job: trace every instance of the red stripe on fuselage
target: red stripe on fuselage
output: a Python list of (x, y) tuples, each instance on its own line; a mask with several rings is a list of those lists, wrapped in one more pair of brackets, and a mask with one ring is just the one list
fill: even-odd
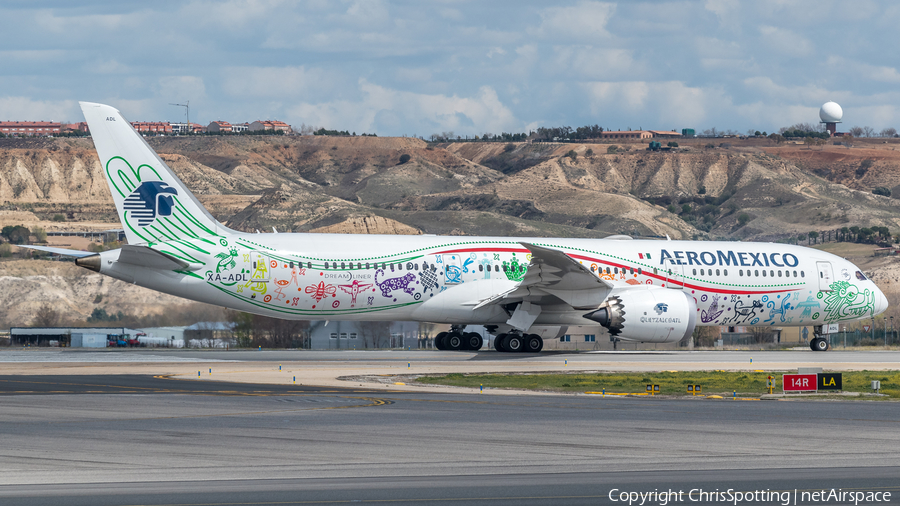
[[(674, 285), (701, 291), (713, 293), (732, 294), (744, 294), (748, 295), (757, 294), (781, 293), (799, 290), (801, 288), (791, 288), (764, 290), (743, 290), (727, 289), (712, 287), (707, 287), (679, 282), (675, 281)], [(440, 251), (433, 254), (472, 253), (477, 253), (481, 252), (492, 253), (530, 253), (529, 250), (522, 248), (483, 248), (474, 247)], [(565, 251), (559, 250), (574, 259), (586, 260), (590, 262), (601, 263), (614, 267), (625, 268), (633, 268), (629, 266), (586, 256), (566, 253)], [(642, 275), (662, 281), (672, 283), (673, 281), (659, 275), (643, 271)]]

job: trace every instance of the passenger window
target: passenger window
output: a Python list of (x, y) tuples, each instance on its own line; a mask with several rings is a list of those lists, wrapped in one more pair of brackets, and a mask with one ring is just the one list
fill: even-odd
[(342, 270), (345, 269), (345, 263), (343, 262), (341, 262), (341, 268)]
[(857, 279), (861, 281), (866, 281), (867, 279), (865, 275), (860, 271), (856, 271), (856, 273), (855, 274)]
[(700, 269), (700, 274), (702, 275), (706, 274), (705, 273), (704, 269)]
[(805, 276), (804, 270), (803, 272), (801, 269), (800, 274), (801, 278), (804, 278)]
[(294, 267), (294, 263), (295, 262), (291, 261), (289, 263), (290, 268), (293, 269)]
[(724, 269), (723, 272), (723, 273), (726, 277), (728, 274), (727, 269)]
[(782, 271), (780, 270), (776, 272), (778, 272), (778, 277), (782, 277)]
[(716, 276), (719, 276), (720, 274), (720, 270), (718, 269), (716, 269)]
[(638, 268), (638, 273), (639, 275), (642, 274), (642, 269), (640, 268)]
[(739, 276), (743, 276), (744, 274), (742, 269), (740, 270), (739, 271)]
[(757, 278), (759, 276), (759, 272), (760, 271), (756, 270), (755, 269), (754, 274)]
[(409, 270), (413, 270), (413, 264), (410, 262), (408, 262), (406, 266), (406, 269)]
[(762, 276), (765, 277), (766, 277), (766, 272), (764, 269), (762, 272)]
[(695, 269), (693, 269), (693, 275), (697, 276), (695, 275), (697, 275), (697, 270)]
[(617, 274), (619, 273), (619, 271), (617, 267), (614, 268), (614, 273)]
[(484, 268), (484, 266), (483, 265), (479, 265), (479, 272), (483, 272)]

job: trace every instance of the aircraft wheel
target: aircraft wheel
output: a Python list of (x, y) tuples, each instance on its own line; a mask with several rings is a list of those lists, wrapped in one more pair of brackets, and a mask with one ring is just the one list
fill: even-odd
[(503, 348), (503, 342), (507, 335), (508, 334), (502, 333), (495, 336), (493, 343), (494, 349), (499, 352), (503, 352), (507, 351)]
[(538, 335), (534, 334), (530, 334), (525, 336), (525, 345), (524, 347), (526, 352), (536, 353), (541, 351), (543, 346), (543, 342), (542, 338)]
[(463, 336), (457, 333), (453, 332), (448, 334), (445, 340), (447, 350), (459, 351), (463, 347), (464, 343)]
[(826, 339), (822, 338), (817, 338), (813, 340), (814, 350), (817, 351), (826, 351), (829, 349), (829, 345)]
[(524, 345), (524, 341), (521, 335), (515, 334), (507, 334), (507, 337), (504, 339), (503, 346), (507, 351), (514, 352), (518, 352), (523, 350)]
[(439, 332), (434, 339), (434, 346), (439, 350), (447, 350), (446, 346), (445, 339), (448, 334), (447, 332)]
[(468, 333), (464, 335), (467, 349), (475, 351), (480, 350), (483, 345), (483, 339), (480, 334), (474, 333)]

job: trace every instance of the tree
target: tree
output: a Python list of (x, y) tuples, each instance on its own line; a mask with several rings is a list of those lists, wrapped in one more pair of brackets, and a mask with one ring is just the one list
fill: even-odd
[(743, 213), (738, 216), (738, 221), (741, 227), (742, 227), (747, 224), (750, 220), (750, 216), (745, 213)]
[(880, 136), (882, 137), (886, 137), (890, 138), (895, 137), (897, 136), (897, 132), (895, 128), (890, 127), (884, 129), (880, 132)]
[(678, 143), (674, 141), (671, 141), (667, 143), (668, 148), (669, 147), (675, 148), (679, 147)]
[(692, 209), (690, 205), (688, 204), (683, 204), (682, 207), (682, 213), (686, 214), (691, 212)]
[(847, 236), (849, 233), (849, 228), (847, 227), (842, 227), (840, 230), (842, 241), (847, 241)]
[(42, 228), (37, 226), (32, 229), (31, 233), (35, 236), (36, 242), (41, 243), (45, 243), (47, 239), (46, 231)]
[(566, 155), (568, 157), (574, 162), (577, 160), (577, 152), (574, 150), (569, 150)]
[(864, 132), (863, 128), (858, 126), (853, 126), (855, 127), (850, 128), (848, 132), (854, 137), (862, 137)]
[(885, 197), (890, 197), (892, 193), (890, 189), (886, 187), (885, 187), (880, 186), (873, 189), (872, 193), (878, 195), (887, 196)]
[(588, 158), (593, 158), (594, 154), (594, 152), (592, 148), (588, 148), (585, 153), (585, 156)]
[(14, 226), (4, 226), (0, 232), (0, 234), (13, 244), (24, 244), (28, 242), (30, 234), (30, 230), (21, 225), (16, 225)]
[(411, 158), (412, 157), (408, 154), (402, 154), (399, 159), (399, 164), (404, 164), (408, 162)]
[(808, 237), (806, 233), (802, 233), (798, 235), (798, 241), (802, 241), (807, 239)]
[(812, 239), (813, 244), (817, 244), (816, 240), (819, 235), (819, 233), (815, 231), (812, 231), (808, 233), (808, 236), (811, 241)]
[(702, 195), (705, 194), (706, 194), (707, 190), (705, 186), (706, 185), (700, 184), (698, 188), (698, 194)]
[(864, 126), (863, 128), (862, 126), (863, 136), (869, 138), (876, 136), (875, 135), (874, 129), (868, 126)]
[(785, 138), (781, 135), (775, 133), (768, 135), (768, 138), (774, 142), (776, 144), (780, 144), (784, 142)]
[(49, 302), (45, 302), (39, 307), (34, 316), (31, 323), (31, 326), (36, 327), (55, 327), (60, 325), (61, 319), (61, 313), (55, 309)]
[(614, 145), (612, 145), (607, 148), (607, 153), (610, 154), (616, 154), (618, 150), (618, 146)]

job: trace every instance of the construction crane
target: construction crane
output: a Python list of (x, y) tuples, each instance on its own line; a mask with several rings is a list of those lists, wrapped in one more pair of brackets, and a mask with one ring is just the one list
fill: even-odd
[(189, 118), (189, 101), (185, 101), (187, 102), (184, 104), (170, 103), (169, 105), (184, 107), (186, 110), (187, 132), (185, 133), (192, 133), (191, 130), (192, 130), (191, 125)]

